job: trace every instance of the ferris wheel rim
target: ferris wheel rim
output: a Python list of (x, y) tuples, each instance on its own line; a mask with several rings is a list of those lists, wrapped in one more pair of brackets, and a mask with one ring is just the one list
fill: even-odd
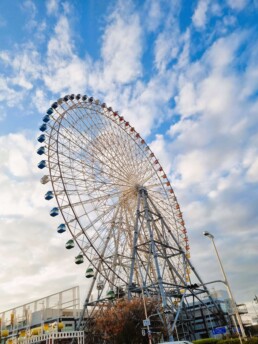
[[(100, 115), (104, 115), (108, 120), (110, 120), (121, 128), (128, 136), (141, 150), (147, 158), (149, 163), (152, 167), (153, 172), (157, 177), (159, 181), (160, 185), (163, 189), (169, 204), (174, 217), (176, 217), (175, 210), (172, 205), (172, 201), (170, 197), (174, 196), (174, 203), (178, 206), (179, 214), (181, 214), (181, 220), (182, 218), (182, 214), (180, 208), (173, 190), (169, 181), (159, 161), (156, 157), (154, 153), (145, 141), (135, 129), (135, 128), (130, 125), (129, 122), (125, 121), (124, 117), (120, 116), (117, 111), (113, 111), (112, 108), (107, 108), (105, 105), (103, 113), (100, 113)], [(62, 104), (65, 98), (65, 97), (59, 99), (57, 103), (52, 104), (52, 108), (58, 115), (55, 120), (55, 124), (59, 119), (59, 129), (63, 119), (70, 109), (76, 108), (76, 105), (81, 104), (79, 98), (77, 103), (72, 99), (69, 98), (66, 102), (72, 102), (72, 106), (68, 106), (67, 110), (63, 112), (59, 112), (58, 109)], [(70, 231), (72, 236), (76, 242), (81, 251), (88, 258), (86, 254), (80, 244), (71, 231), (69, 226), (64, 216), (63, 216), (67, 226)], [(49, 171), (51, 178), (51, 182), (54, 190), (54, 179), (51, 174), (51, 170), (49, 167)], [(90, 238), (86, 232), (81, 228), (83, 233), (90, 243)], [(76, 213), (74, 208), (70, 202), (70, 206), (75, 217), (76, 217)], [(65, 184), (62, 177), (62, 172), (60, 169), (60, 174), (62, 181), (64, 189), (65, 189)], [(101, 259), (101, 256), (97, 250), (93, 245), (92, 247)], [(56, 199), (59, 207), (62, 213), (62, 206), (59, 204), (58, 199)], [(48, 162), (50, 166), (50, 155), (48, 155)], [(66, 189), (67, 198), (69, 201), (69, 197)], [(175, 228), (179, 233), (180, 228)], [(180, 225), (185, 229), (184, 225)], [(189, 251), (189, 245), (187, 250), (185, 251)], [(169, 188), (165, 188), (164, 184), (165, 185)], [(161, 177), (164, 181), (162, 183)], [(111, 267), (107, 264), (108, 268)], [(144, 152), (148, 152), (148, 155)], [(177, 226), (177, 221), (175, 221), (175, 222)], [(52, 127), (51, 131), (54, 129)], [(171, 194), (170, 196), (168, 192)], [(96, 266), (93, 267), (97, 268)]]

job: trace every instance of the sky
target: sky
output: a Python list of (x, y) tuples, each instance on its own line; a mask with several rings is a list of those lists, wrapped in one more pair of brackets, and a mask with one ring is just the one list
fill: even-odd
[(41, 159), (36, 153), (38, 130), (43, 116), (53, 101), (69, 93), (92, 95), (116, 109), (139, 131), (156, 154), (168, 175), (181, 207), (189, 237), (192, 262), (205, 282), (223, 279), (210, 241), (201, 234), (206, 230), (213, 234), (235, 297), (238, 302), (250, 302), (258, 292), (258, 214), (257, 210), (258, 184), (258, 0), (138, 0), (80, 0), (67, 1), (57, 0), (0, 0), (0, 6), (0, 231), (0, 311), (5, 310), (76, 285), (86, 294), (87, 284), (84, 277), (85, 265), (74, 265), (74, 253), (63, 248), (69, 234), (59, 235), (55, 230), (60, 221), (49, 216), (51, 205), (44, 200), (45, 187), (39, 182), (43, 174), (36, 166)]

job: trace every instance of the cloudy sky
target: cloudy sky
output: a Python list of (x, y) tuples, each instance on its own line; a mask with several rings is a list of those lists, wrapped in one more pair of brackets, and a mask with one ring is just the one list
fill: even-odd
[(79, 284), (82, 290), (87, 290), (84, 277), (85, 266), (74, 265), (74, 253), (63, 248), (69, 235), (58, 235), (55, 228), (59, 222), (48, 215), (51, 205), (44, 200), (45, 189), (39, 181), (43, 173), (36, 167), (40, 157), (36, 155), (38, 129), (43, 115), (53, 101), (69, 92), (93, 95), (121, 112), (149, 143), (167, 171), (182, 209), (189, 234), (192, 262), (206, 282), (222, 278), (209, 240), (201, 235), (205, 229), (213, 233), (237, 302), (251, 301), (258, 292), (258, 213), (257, 209), (258, 189), (258, 0), (133, 0), (41, 1), (0, 0), (0, 216), (1, 220), (0, 237), (0, 311)]

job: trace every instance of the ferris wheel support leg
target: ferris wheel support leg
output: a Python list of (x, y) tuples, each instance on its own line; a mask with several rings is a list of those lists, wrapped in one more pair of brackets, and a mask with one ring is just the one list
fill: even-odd
[[(162, 220), (162, 221), (167, 230), (169, 230), (169, 231), (172, 236), (174, 241), (182, 254), (183, 254), (185, 262), (191, 267), (191, 269), (200, 283), (207, 295), (210, 301), (211, 301), (215, 308), (218, 314), (221, 314), (221, 311), (216, 303), (213, 299), (208, 289), (205, 284), (202, 280), (200, 276), (192, 264), (189, 258), (188, 259), (183, 249), (174, 235), (172, 231), (170, 231), (170, 229), (163, 217)], [(158, 214), (158, 210), (154, 202), (148, 196), (148, 199), (150, 203), (153, 207)], [(197, 297), (198, 301), (202, 303), (201, 299), (199, 299), (192, 291), (192, 295), (195, 297)], [(225, 321), (227, 319), (224, 319), (225, 317), (223, 316), (223, 320)], [(184, 307), (181, 307), (181, 312), (183, 308)]]
[[(181, 247), (173, 233), (170, 230), (171, 235), (172, 235), (173, 239), (182, 253), (183, 253), (184, 257), (184, 258), (187, 262), (191, 268), (197, 278), (203, 287), (207, 294), (210, 300), (214, 303), (214, 301), (208, 289), (205, 284), (202, 280), (200, 276), (197, 272), (193, 265), (192, 264), (189, 258), (188, 259), (186, 255), (184, 252), (183, 248)], [(170, 229), (168, 225), (167, 224), (163, 218), (164, 227), (165, 226), (169, 231)], [(150, 200), (150, 201), (152, 205), (155, 209), (157, 211), (158, 211), (154, 203)], [(215, 302), (215, 305), (218, 310), (218, 307)]]
[(133, 249), (132, 255), (132, 259), (130, 273), (128, 288), (128, 299), (130, 300), (132, 296), (131, 294), (131, 290), (133, 282), (133, 277), (135, 265), (136, 256), (137, 248), (138, 232), (138, 228), (140, 213), (140, 192), (138, 195), (137, 206), (136, 215), (136, 219), (134, 229), (134, 235), (133, 246), (132, 251)]
[(144, 204), (144, 216), (147, 223), (148, 231), (149, 231), (150, 239), (151, 251), (153, 255), (155, 266), (158, 278), (158, 282), (160, 293), (162, 300), (162, 305), (164, 308), (168, 305), (167, 304), (166, 298), (163, 286), (163, 281), (161, 276), (160, 269), (158, 261), (158, 255), (156, 251), (155, 243), (154, 242), (153, 231), (151, 227), (152, 218), (151, 218), (147, 201), (147, 192), (143, 187), (141, 190), (140, 188), (141, 197), (143, 198)]
[(182, 295), (184, 296), (182, 296), (178, 310), (173, 323), (171, 331), (173, 334), (174, 329), (176, 328), (176, 324), (179, 316), (181, 312), (181, 310), (183, 306), (184, 298), (185, 294)]
[[(156, 249), (155, 243), (154, 242), (153, 229), (151, 225), (153, 221), (152, 216), (149, 210), (148, 201), (147, 202), (148, 195), (147, 191), (145, 188), (141, 188), (139, 191), (142, 198), (143, 198), (144, 208), (144, 216), (147, 223), (150, 239), (151, 252), (153, 256), (158, 279), (158, 284), (162, 301), (162, 304), (163, 308), (167, 308), (167, 301), (164, 289), (162, 276), (161, 275), (160, 268), (158, 260), (158, 255)], [(170, 325), (170, 322), (169, 315), (166, 315), (166, 325), (170, 341), (174, 341), (173, 334), (173, 330)]]

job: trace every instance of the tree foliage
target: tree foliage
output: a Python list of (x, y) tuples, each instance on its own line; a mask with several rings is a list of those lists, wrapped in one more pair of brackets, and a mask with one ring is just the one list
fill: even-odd
[[(135, 298), (130, 300), (121, 299), (104, 307), (101, 307), (95, 314), (90, 330), (90, 341), (95, 344), (99, 343), (116, 344), (141, 344), (148, 343), (148, 335), (142, 336), (143, 320), (146, 318), (144, 308), (144, 304), (142, 298)], [(157, 302), (152, 299), (147, 299), (146, 297), (145, 302), (148, 316), (157, 312)], [(155, 332), (163, 332), (163, 324), (154, 317), (151, 320), (152, 328), (155, 328)], [(155, 335), (160, 337), (160, 334), (153, 334)]]

